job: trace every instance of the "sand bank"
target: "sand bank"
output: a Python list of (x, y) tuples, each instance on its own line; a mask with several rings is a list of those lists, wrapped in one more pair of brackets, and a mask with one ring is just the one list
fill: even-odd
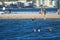
[(47, 15), (39, 14), (0, 14), (0, 19), (28, 19), (33, 18), (31, 19), (38, 18), (60, 18), (60, 15), (56, 14), (45, 14)]

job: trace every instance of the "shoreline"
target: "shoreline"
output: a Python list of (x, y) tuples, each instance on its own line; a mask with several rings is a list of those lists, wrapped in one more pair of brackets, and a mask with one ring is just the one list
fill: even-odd
[(0, 14), (0, 19), (35, 19), (46, 18), (60, 18), (60, 15), (56, 14), (45, 14), (47, 15), (39, 14)]

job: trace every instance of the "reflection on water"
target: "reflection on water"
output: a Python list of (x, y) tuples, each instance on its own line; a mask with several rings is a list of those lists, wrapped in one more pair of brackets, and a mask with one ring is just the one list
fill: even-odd
[[(45, 19), (47, 20), (41, 19), (36, 19), (32, 21), (32, 19), (0, 19), (0, 40), (60, 40), (60, 35), (59, 37), (60, 33), (60, 19)], [(34, 29), (37, 29), (35, 30), (40, 29), (40, 32), (36, 32), (38, 31), (34, 32)], [(47, 29), (52, 29), (54, 31), (51, 32)]]

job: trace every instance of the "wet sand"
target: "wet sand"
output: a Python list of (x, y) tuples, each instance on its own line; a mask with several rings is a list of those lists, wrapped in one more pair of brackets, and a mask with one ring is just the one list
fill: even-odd
[(60, 18), (60, 15), (56, 14), (45, 14), (47, 15), (39, 14), (0, 14), (0, 19), (28, 19), (32, 18), (30, 19), (39, 18)]

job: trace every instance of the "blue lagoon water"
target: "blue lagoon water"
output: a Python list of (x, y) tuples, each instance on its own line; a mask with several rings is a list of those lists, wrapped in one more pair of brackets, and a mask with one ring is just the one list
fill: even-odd
[[(41, 19), (0, 19), (0, 40), (60, 40), (60, 19), (45, 19), (47, 20)], [(41, 32), (34, 32), (34, 29), (41, 29)], [(54, 30), (51, 32), (50, 33), (48, 29), (50, 29), (50, 28)]]
[[(39, 13), (41, 10), (41, 8), (19, 8), (21, 9), (17, 8), (13, 8), (12, 10), (11, 8), (11, 13), (16, 14), (24, 14), (26, 13), (33, 14), (31, 13), (35, 14), (39, 14)], [(53, 13), (53, 14), (57, 13), (57, 10), (59, 9), (55, 8), (46, 8), (46, 13), (50, 13), (49, 14)], [(5, 9), (6, 13), (10, 13), (9, 12), (10, 9), (6, 9), (6, 11)], [(0, 12), (3, 12), (2, 9), (3, 8), (0, 8)]]

